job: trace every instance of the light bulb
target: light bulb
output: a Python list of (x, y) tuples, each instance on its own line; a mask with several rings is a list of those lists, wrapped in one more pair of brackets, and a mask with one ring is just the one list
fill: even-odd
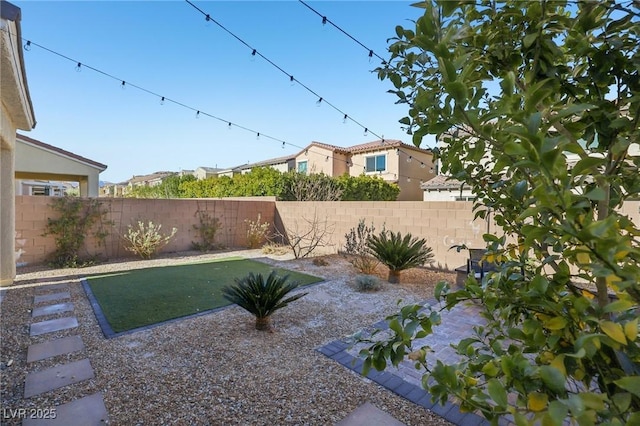
[(199, 109), (196, 113), (196, 114), (195, 118), (198, 119), (200, 118), (200, 112)]
[(31, 50), (31, 41), (27, 41), (25, 45), (23, 46), (24, 50), (29, 51)]
[(283, 140), (282, 145), (282, 149), (285, 149), (285, 144), (286, 144)]
[(165, 99), (165, 98), (166, 97), (162, 96), (160, 101), (160, 105), (164, 105)]
[(251, 60), (253, 62), (255, 62), (255, 57), (257, 52), (256, 49), (253, 49), (252, 53), (250, 54), (252, 55)]
[(232, 124), (233, 123), (229, 122), (227, 128), (229, 130), (233, 129), (232, 128)]
[(126, 84), (126, 82), (123, 80), (121, 83), (121, 89), (123, 89), (124, 91)]
[(81, 67), (83, 65), (79, 62), (78, 61), (76, 68), (76, 72), (80, 72), (81, 71)]
[(320, 107), (323, 100), (323, 98), (321, 97), (317, 100), (316, 105), (316, 107)]
[(258, 131), (256, 134), (256, 139), (259, 140), (260, 138), (260, 134)]
[(346, 124), (347, 123), (348, 115), (346, 114), (344, 114), (343, 120), (343, 124)]
[(290, 75), (290, 86), (294, 86), (295, 84), (295, 79), (293, 75)]
[(407, 177), (407, 182), (411, 182), (411, 178), (409, 177)]
[(369, 56), (369, 63), (371, 63), (373, 58), (373, 50), (370, 50), (369, 53), (368, 58)]
[(363, 134), (365, 136), (369, 135), (368, 134), (368, 128), (365, 128)]
[(412, 161), (412, 156), (409, 156), (406, 161), (409, 163)]
[(421, 162), (421, 166), (420, 167), (424, 169), (426, 166), (423, 162)]

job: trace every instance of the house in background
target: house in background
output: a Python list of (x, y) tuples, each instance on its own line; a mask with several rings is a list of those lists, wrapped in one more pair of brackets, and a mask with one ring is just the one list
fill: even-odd
[(302, 173), (322, 173), (329, 176), (338, 177), (346, 174), (354, 177), (364, 175), (377, 176), (388, 182), (397, 184), (400, 188), (399, 201), (413, 201), (422, 200), (423, 192), (420, 186), (421, 182), (431, 179), (435, 174), (432, 151), (418, 148), (412, 145), (405, 144), (398, 140), (380, 140), (348, 147), (341, 147), (314, 141), (295, 155), (287, 156), (244, 165), (223, 171), (217, 175), (232, 176), (239, 173), (247, 173), (254, 167), (272, 167), (282, 172), (295, 171)]
[(475, 195), (471, 191), (471, 187), (465, 183), (445, 175), (439, 175), (422, 184), (421, 187), (423, 191), (423, 201), (472, 201), (475, 199)]
[[(77, 182), (79, 186), (79, 195), (83, 197), (99, 197), (99, 174), (105, 170), (108, 166), (62, 149), (17, 133), (16, 138), (16, 150), (15, 167), (16, 195), (60, 195), (62, 182)], [(47, 184), (25, 184), (21, 182), (33, 181), (50, 182)], [(35, 188), (35, 193), (29, 188)]]

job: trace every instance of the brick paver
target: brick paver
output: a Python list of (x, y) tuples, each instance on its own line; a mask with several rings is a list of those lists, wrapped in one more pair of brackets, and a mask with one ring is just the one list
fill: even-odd
[[(371, 370), (366, 377), (391, 391), (413, 402), (430, 410), (457, 425), (466, 426), (489, 425), (487, 421), (475, 413), (461, 413), (456, 403), (449, 402), (444, 406), (432, 402), (430, 394), (422, 388), (422, 378), (424, 371), (416, 370), (413, 362), (405, 359), (398, 367), (389, 366), (382, 372)], [(429, 346), (433, 352), (427, 355), (427, 363), (431, 368), (439, 360), (447, 364), (458, 362), (459, 357), (450, 345), (473, 335), (473, 327), (486, 323), (479, 315), (480, 310), (478, 306), (470, 303), (465, 305), (461, 304), (456, 306), (450, 311), (441, 311), (442, 325), (434, 327), (432, 334), (424, 338), (414, 340), (414, 348)], [(321, 353), (350, 369), (362, 373), (362, 361), (358, 355), (364, 344), (349, 348), (349, 343), (342, 341), (334, 341), (317, 349)], [(373, 328), (388, 329), (387, 323), (383, 321), (374, 324)], [(424, 304), (436, 309), (441, 308), (434, 299)]]

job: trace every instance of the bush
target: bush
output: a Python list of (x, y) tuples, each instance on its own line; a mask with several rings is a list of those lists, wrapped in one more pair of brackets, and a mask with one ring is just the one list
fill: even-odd
[(371, 275), (358, 275), (355, 279), (356, 286), (359, 291), (376, 291), (381, 288), (381, 284), (380, 280), (377, 276)]
[(400, 271), (422, 265), (427, 262), (433, 259), (432, 249), (425, 246), (426, 240), (415, 238), (409, 233), (402, 237), (400, 233), (395, 233), (388, 231), (383, 231), (378, 235), (372, 235), (368, 241), (367, 246), (378, 260), (389, 268), (389, 275), (388, 280), (392, 283), (399, 283)]
[(53, 199), (51, 205), (52, 209), (60, 214), (56, 219), (49, 218), (43, 236), (54, 235), (56, 248), (51, 257), (51, 265), (57, 267), (81, 267), (94, 263), (96, 255), (90, 255), (85, 258), (80, 258), (80, 251), (84, 245), (86, 235), (93, 235), (99, 244), (103, 244), (109, 234), (104, 225), (110, 225), (114, 223), (106, 220), (107, 211), (102, 209), (98, 200), (92, 199), (85, 199), (66, 196)]
[(261, 223), (261, 214), (258, 214), (258, 217), (256, 221), (253, 221), (248, 219), (244, 220), (247, 225), (247, 247), (251, 249), (257, 248), (261, 246), (264, 241), (268, 239), (268, 234), (270, 227), (270, 223), (266, 222)]
[(308, 293), (300, 293), (285, 299), (286, 295), (298, 287), (299, 283), (295, 282), (287, 283), (288, 275), (282, 277), (277, 275), (276, 271), (272, 271), (266, 279), (260, 274), (255, 275), (252, 273), (245, 277), (240, 279), (236, 278), (234, 286), (227, 286), (222, 289), (223, 295), (227, 300), (240, 306), (255, 316), (255, 329), (263, 331), (267, 331), (271, 330), (270, 316), (276, 311), (286, 306), (291, 302), (296, 300), (306, 295)]
[(201, 242), (192, 242), (192, 247), (193, 249), (205, 252), (219, 248), (219, 245), (215, 243), (215, 237), (217, 232), (221, 227), (219, 219), (204, 211), (198, 210), (196, 214), (199, 220), (199, 225), (193, 225), (193, 228), (197, 231), (200, 236)]
[(144, 259), (149, 259), (153, 257), (158, 250), (168, 244), (169, 242), (177, 232), (177, 228), (173, 228), (170, 234), (166, 235), (160, 234), (161, 224), (156, 225), (151, 220), (145, 225), (143, 221), (138, 221), (136, 230), (132, 225), (128, 225), (128, 232), (122, 237), (125, 241), (125, 249), (138, 255)]
[(377, 259), (371, 255), (371, 251), (367, 245), (370, 237), (374, 234), (375, 228), (373, 224), (369, 227), (366, 226), (364, 219), (360, 219), (357, 228), (352, 228), (349, 233), (345, 234), (346, 242), (344, 249), (344, 253), (348, 255), (350, 263), (361, 273), (370, 275), (374, 272), (379, 263)]

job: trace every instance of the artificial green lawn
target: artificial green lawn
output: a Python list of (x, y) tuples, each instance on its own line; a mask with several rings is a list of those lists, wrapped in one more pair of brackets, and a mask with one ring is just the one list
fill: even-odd
[[(230, 304), (222, 295), (222, 288), (226, 285), (235, 284), (234, 278), (242, 278), (250, 273), (268, 275), (274, 267), (256, 261), (239, 258), (227, 258), (209, 262), (148, 268), (91, 277), (87, 277), (87, 282), (112, 330), (117, 333), (225, 306)], [(279, 275), (289, 275), (289, 280), (305, 285), (321, 281), (321, 278), (275, 267)]]

